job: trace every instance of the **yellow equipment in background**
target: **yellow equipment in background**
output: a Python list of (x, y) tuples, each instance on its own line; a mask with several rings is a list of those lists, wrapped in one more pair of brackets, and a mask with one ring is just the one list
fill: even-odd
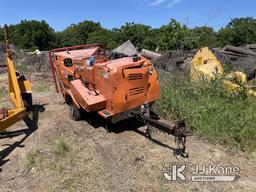
[(192, 62), (190, 66), (190, 77), (193, 81), (197, 82), (200, 80), (213, 80), (216, 76), (222, 76), (224, 72), (222, 65), (220, 63), (215, 56), (210, 50), (208, 47), (204, 47), (198, 51)]
[(206, 81), (210, 81), (215, 79), (218, 77), (222, 78), (224, 88), (232, 92), (241, 90), (242, 84), (247, 90), (248, 95), (255, 96), (256, 96), (256, 89), (252, 86), (249, 85), (250, 82), (247, 77), (245, 73), (236, 71), (225, 76), (224, 73), (223, 67), (219, 60), (217, 59), (213, 53), (208, 47), (204, 47), (199, 50), (194, 58), (191, 63), (190, 68), (190, 77), (192, 81), (197, 82)]
[(12, 109), (1, 109), (0, 112), (0, 131), (2, 131), (19, 121), (26, 118), (27, 117), (27, 112), (32, 106), (32, 87), (30, 81), (28, 81), (25, 77), (18, 74), (15, 70), (14, 64), (9, 46), (8, 39), (8, 27), (5, 25), (4, 33), (5, 37), (5, 41), (6, 61), (6, 65), (0, 65), (3, 67), (7, 67), (8, 72), (9, 92), (9, 96), (11, 104), (15, 107)]

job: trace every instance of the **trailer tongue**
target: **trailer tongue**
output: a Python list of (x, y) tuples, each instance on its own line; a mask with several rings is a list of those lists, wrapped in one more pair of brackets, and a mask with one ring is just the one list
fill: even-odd
[(154, 128), (161, 132), (171, 135), (175, 137), (175, 141), (178, 145), (178, 149), (174, 150), (174, 154), (178, 156), (181, 156), (187, 159), (188, 155), (186, 152), (186, 145), (187, 137), (191, 136), (192, 134), (192, 132), (186, 128), (185, 122), (183, 121), (176, 121), (174, 125), (169, 125), (158, 120), (154, 118), (146, 116), (147, 115), (143, 115), (139, 116), (141, 117), (147, 126), (147, 133), (149, 138), (152, 139), (153, 131)]

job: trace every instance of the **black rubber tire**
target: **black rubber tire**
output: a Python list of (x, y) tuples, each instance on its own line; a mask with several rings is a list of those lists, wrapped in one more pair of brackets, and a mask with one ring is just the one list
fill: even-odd
[(80, 110), (78, 109), (77, 108), (75, 105), (71, 104), (70, 109), (70, 115), (72, 119), (76, 121), (80, 121), (82, 118), (82, 114)]

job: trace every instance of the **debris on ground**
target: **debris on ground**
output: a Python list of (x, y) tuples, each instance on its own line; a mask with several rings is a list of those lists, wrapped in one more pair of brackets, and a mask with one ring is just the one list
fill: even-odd
[[(50, 71), (50, 67), (48, 63), (49, 63), (48, 56), (48, 51), (41, 51), (37, 50), (34, 52), (27, 52), (13, 45), (10, 45), (10, 48), (12, 52), (13, 56), (14, 62), (18, 71), (34, 73), (32, 72), (46, 72)], [(2, 46), (0, 46), (0, 63), (2, 64), (6, 64), (4, 52), (4, 47)]]
[[(247, 45), (243, 47), (236, 47), (228, 45), (223, 48), (216, 48), (212, 49), (215, 55), (218, 59), (224, 66), (227, 72), (235, 71), (239, 71), (244, 72), (247, 76), (253, 71), (255, 71), (256, 57), (256, 45), (255, 44), (251, 45)], [(189, 66), (197, 50), (172, 50), (164, 53), (158, 58), (154, 62), (157, 67), (170, 72), (182, 71), (188, 74)]]
[(132, 56), (136, 54), (137, 54), (137, 50), (130, 40), (127, 41), (123, 44), (118, 47), (112, 51), (114, 53), (127, 55), (125, 56)]
[(182, 71), (188, 73), (189, 71), (189, 66), (196, 52), (196, 50), (187, 51), (179, 50), (172, 50), (164, 53), (161, 56), (154, 60), (154, 62), (155, 66), (161, 69), (171, 72), (176, 72), (177, 70)]
[(248, 75), (255, 69), (256, 59), (256, 54), (255, 49), (250, 49), (250, 46), (238, 47), (231, 46), (227, 45), (222, 49), (215, 49), (213, 50), (218, 59), (224, 66), (224, 67), (229, 68), (230, 71), (239, 71), (243, 72), (247, 75)]

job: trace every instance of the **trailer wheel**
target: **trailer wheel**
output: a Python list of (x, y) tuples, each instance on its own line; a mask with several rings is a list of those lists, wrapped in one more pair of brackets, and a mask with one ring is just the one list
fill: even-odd
[(73, 120), (78, 121), (82, 119), (82, 115), (80, 111), (75, 105), (71, 104), (70, 111), (70, 115)]

